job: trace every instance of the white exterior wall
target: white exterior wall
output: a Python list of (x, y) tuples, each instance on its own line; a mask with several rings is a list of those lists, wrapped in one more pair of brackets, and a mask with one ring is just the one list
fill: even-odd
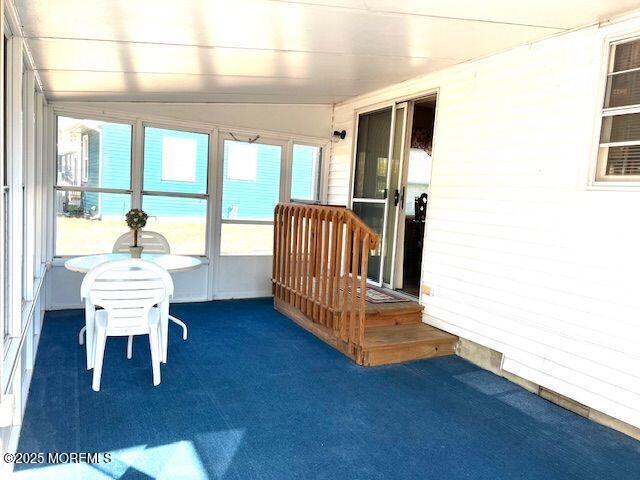
[(597, 113), (602, 97), (605, 34), (612, 30), (635, 28), (640, 35), (640, 19), (604, 29), (593, 27), (576, 31), (413, 80), (337, 105), (334, 110), (334, 130), (347, 129), (347, 139), (334, 145), (327, 190), (330, 203), (348, 203), (356, 110), (439, 89), (422, 281), (434, 290), (432, 296), (423, 296), (425, 322), (504, 353), (504, 369), (640, 428), (640, 297), (637, 293), (640, 261), (636, 252), (640, 239), (638, 215), (640, 193), (637, 189), (597, 190), (589, 187), (589, 169), (595, 153), (594, 136), (600, 128)]

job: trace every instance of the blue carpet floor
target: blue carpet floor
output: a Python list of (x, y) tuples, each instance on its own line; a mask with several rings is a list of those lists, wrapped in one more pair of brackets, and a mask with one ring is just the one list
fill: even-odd
[(82, 311), (49, 312), (46, 316), (19, 446), (20, 452), (109, 452), (110, 463), (23, 465), (17, 468), (16, 478), (59, 479), (196, 479), (205, 478), (256, 479), (442, 479), (640, 480), (640, 442), (581, 418), (455, 356), (451, 356), (393, 366), (362, 369), (273, 310), (271, 299), (173, 305), (173, 313), (189, 324), (190, 340), (182, 342), (178, 326), (170, 327), (169, 363), (162, 366), (162, 384), (153, 388), (147, 337), (136, 337), (134, 359), (126, 360), (124, 338), (108, 340), (101, 392), (91, 391), (91, 373), (85, 369), (84, 349), (77, 344), (77, 334), (83, 323)]

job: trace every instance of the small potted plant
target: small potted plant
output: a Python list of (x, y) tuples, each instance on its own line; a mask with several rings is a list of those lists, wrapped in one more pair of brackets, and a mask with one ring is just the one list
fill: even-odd
[(133, 230), (133, 244), (129, 248), (132, 258), (140, 258), (143, 249), (143, 245), (138, 245), (139, 234), (139, 230), (143, 228), (146, 224), (148, 216), (143, 210), (133, 208), (125, 216), (127, 225)]

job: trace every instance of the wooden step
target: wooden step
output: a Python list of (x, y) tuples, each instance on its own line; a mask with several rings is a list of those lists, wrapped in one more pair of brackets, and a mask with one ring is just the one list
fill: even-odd
[(434, 327), (423, 323), (418, 324), (390, 325), (368, 327), (365, 332), (365, 341), (363, 349), (363, 365), (372, 366), (403, 362), (437, 356), (449, 355), (454, 353), (454, 346), (457, 341), (457, 337)]
[[(422, 322), (422, 311), (424, 307), (416, 301), (407, 298), (405, 301), (382, 303), (365, 302), (365, 328), (371, 327), (410, 324), (417, 324)], [(347, 295), (347, 305), (349, 305), (351, 300), (350, 292)], [(341, 310), (337, 309), (334, 316), (341, 316)], [(386, 289), (370, 286), (369, 289), (376, 289), (386, 291)], [(395, 292), (389, 291), (389, 293), (400, 296)]]
[[(348, 343), (339, 337), (338, 332), (332, 328), (314, 322), (300, 311), (282, 300), (275, 298), (274, 303), (275, 308), (299, 325), (352, 359), (360, 365), (371, 366), (405, 362), (437, 356), (453, 354), (457, 337), (426, 324), (418, 320), (412, 323), (403, 323), (393, 318), (392, 309), (386, 310), (388, 324), (378, 325), (366, 324), (364, 345), (360, 346)], [(379, 304), (396, 308), (406, 308), (405, 313), (410, 312), (421, 316), (422, 306), (407, 305), (403, 303)]]

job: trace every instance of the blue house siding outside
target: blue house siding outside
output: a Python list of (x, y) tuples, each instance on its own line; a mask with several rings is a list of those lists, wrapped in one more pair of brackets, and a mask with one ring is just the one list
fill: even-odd
[[(251, 146), (256, 149), (255, 180), (240, 180), (229, 177), (229, 161), (241, 162), (245, 159), (239, 157), (229, 158), (229, 148), (231, 144), (240, 142), (225, 141), (224, 148), (223, 183), (222, 218), (227, 219), (256, 220), (269, 220), (273, 218), (274, 207), (279, 199), (281, 156), (282, 148), (278, 146), (253, 143)], [(253, 168), (253, 165), (242, 165), (242, 169)]]
[[(89, 146), (88, 185), (102, 188), (129, 189), (131, 185), (131, 141), (132, 127), (126, 124), (106, 123), (100, 127), (100, 131), (93, 130), (89, 131)], [(119, 194), (105, 194), (85, 192), (84, 205), (85, 209), (91, 211), (91, 207), (95, 206), (100, 214), (104, 216), (123, 216), (130, 208), (130, 196)]]
[[(189, 193), (203, 194), (207, 192), (208, 144), (208, 134), (145, 127), (143, 190), (158, 192)], [(281, 162), (281, 146), (258, 144), (253, 145), (257, 150), (256, 172), (253, 180), (241, 180), (228, 178), (228, 147), (229, 141), (225, 141), (223, 175), (222, 215), (224, 219), (234, 218), (246, 220), (270, 220), (273, 216), (273, 209), (279, 198)], [(101, 131), (91, 131), (89, 145), (89, 185), (105, 188), (130, 189), (131, 143), (131, 125), (105, 123), (101, 127)], [(194, 140), (196, 148), (194, 181), (179, 181), (163, 179), (163, 142), (166, 137)], [(145, 195), (143, 199), (143, 208), (150, 216), (167, 217), (205, 217), (207, 206), (205, 200), (157, 195)], [(292, 188), (292, 199), (313, 199), (314, 189), (313, 182), (314, 178), (316, 147), (296, 145), (294, 149)], [(101, 216), (123, 216), (130, 207), (130, 195), (104, 194), (86, 192), (84, 197), (85, 209), (90, 210), (93, 205)], [(232, 161), (243, 161), (236, 157)]]
[[(145, 127), (143, 189), (148, 191), (205, 194), (207, 190), (207, 184), (208, 148), (209, 138), (207, 134), (164, 129), (152, 127)], [(170, 137), (190, 140), (195, 142), (195, 181), (175, 181), (163, 179), (163, 142), (165, 137)], [(168, 196), (153, 196), (143, 197), (143, 209), (151, 216), (176, 217), (206, 217), (206, 202), (201, 199), (168, 197)]]

